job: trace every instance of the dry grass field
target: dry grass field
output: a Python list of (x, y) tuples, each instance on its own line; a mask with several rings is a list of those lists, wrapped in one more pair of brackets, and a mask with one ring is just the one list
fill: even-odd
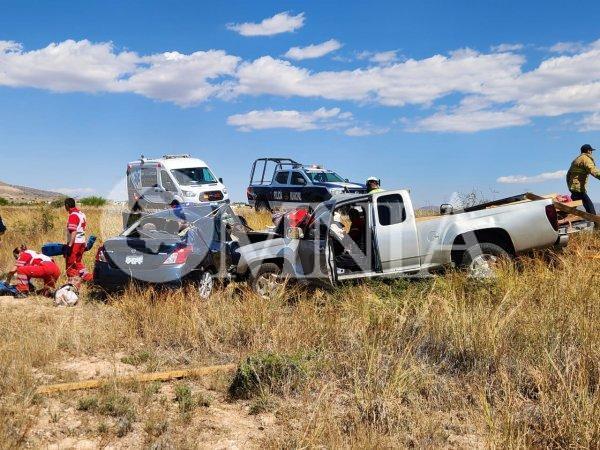
[[(0, 447), (97, 448), (341, 448), (439, 447), (444, 448), (600, 448), (600, 287), (598, 277), (600, 261), (584, 257), (600, 250), (600, 237), (594, 234), (576, 236), (563, 253), (538, 255), (501, 268), (497, 279), (485, 283), (470, 280), (458, 272), (419, 281), (374, 282), (344, 286), (334, 292), (307, 292), (291, 287), (278, 298), (262, 300), (243, 287), (231, 284), (203, 302), (189, 292), (130, 291), (103, 304), (84, 292), (81, 304), (73, 308), (53, 308), (51, 300), (0, 298)], [(37, 249), (43, 241), (63, 240), (64, 210), (2, 207), (0, 212), (10, 230), (0, 241), (0, 272), (6, 272), (13, 261), (10, 250), (22, 241)], [(123, 385), (110, 382), (100, 389), (44, 396), (35, 393), (36, 387), (43, 384), (225, 363), (237, 363), (239, 372), (173, 382)], [(120, 226), (116, 217), (88, 209), (89, 229), (93, 234), (116, 232)], [(265, 217), (251, 217), (251, 224), (264, 223)], [(87, 263), (91, 267), (94, 255), (88, 254)]]

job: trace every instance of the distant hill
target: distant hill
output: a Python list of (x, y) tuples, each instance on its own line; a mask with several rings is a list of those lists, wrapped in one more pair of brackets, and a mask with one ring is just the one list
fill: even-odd
[(0, 197), (4, 198), (10, 201), (18, 202), (39, 201), (50, 201), (59, 198), (64, 197), (64, 195), (59, 193), (17, 185), (13, 185), (2, 182), (0, 182)]

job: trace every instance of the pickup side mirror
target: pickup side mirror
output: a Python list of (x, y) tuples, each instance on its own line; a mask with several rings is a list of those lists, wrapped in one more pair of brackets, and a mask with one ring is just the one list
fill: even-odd
[(223, 178), (221, 177), (219, 177), (218, 180), (222, 185), (223, 182)]
[(302, 239), (304, 236), (303, 230), (301, 228), (297, 227), (289, 227), (287, 231), (287, 237), (290, 239)]
[(348, 177), (347, 179), (346, 177), (345, 182), (347, 182), (348, 184), (349, 180)]

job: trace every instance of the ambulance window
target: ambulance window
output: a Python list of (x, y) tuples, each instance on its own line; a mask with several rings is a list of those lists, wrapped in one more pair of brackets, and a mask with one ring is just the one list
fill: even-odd
[(291, 184), (294, 185), (302, 185), (300, 186), (306, 185), (306, 180), (302, 174), (300, 172), (294, 171), (293, 173), (292, 171)]
[(154, 187), (157, 185), (157, 173), (156, 168), (152, 167), (142, 167), (141, 170), (141, 184), (143, 188)]
[(171, 192), (177, 192), (177, 188), (173, 181), (169, 175), (165, 170), (161, 170), (161, 180), (162, 186), (166, 191)]
[(275, 179), (276, 183), (281, 184), (287, 184), (288, 179), (289, 171), (281, 171), (277, 173)]
[(380, 196), (377, 200), (377, 210), (379, 222), (380, 225), (385, 226), (397, 224), (403, 222), (406, 218), (406, 213), (401, 195), (397, 194), (391, 194), (389, 195)]

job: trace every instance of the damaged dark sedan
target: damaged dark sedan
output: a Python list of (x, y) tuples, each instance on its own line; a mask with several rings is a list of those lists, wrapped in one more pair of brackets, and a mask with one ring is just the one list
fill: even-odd
[(222, 204), (176, 208), (145, 215), (132, 223), (118, 236), (109, 239), (97, 250), (94, 272), (94, 284), (102, 292), (108, 293), (121, 291), (131, 283), (169, 287), (180, 287), (190, 284), (194, 286), (200, 298), (208, 298), (213, 291), (215, 280), (228, 281), (233, 278), (237, 279), (251, 277), (251, 273), (241, 274), (236, 270), (241, 246), (279, 237), (276, 233), (253, 231), (247, 226), (243, 217), (237, 216), (229, 206)]

